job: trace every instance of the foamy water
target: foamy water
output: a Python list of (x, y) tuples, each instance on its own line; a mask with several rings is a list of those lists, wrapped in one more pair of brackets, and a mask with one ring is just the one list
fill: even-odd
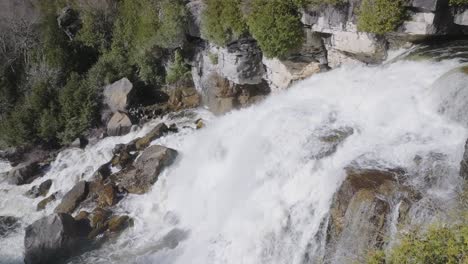
[[(440, 76), (459, 65), (454, 60), (437, 63), (400, 61), (389, 65), (371, 68), (361, 66), (345, 67), (326, 73), (316, 75), (283, 92), (271, 96), (260, 104), (215, 118), (205, 111), (198, 110), (195, 117), (182, 119), (177, 122), (190, 124), (201, 115), (207, 122), (207, 127), (200, 130), (185, 128), (179, 133), (169, 135), (154, 142), (178, 150), (180, 154), (175, 164), (165, 171), (151, 191), (144, 195), (131, 195), (117, 205), (117, 211), (132, 216), (136, 225), (126, 231), (115, 241), (101, 248), (74, 259), (72, 263), (193, 263), (197, 264), (226, 263), (303, 263), (306, 255), (314, 260), (321, 259), (323, 241), (314, 239), (328, 213), (333, 195), (345, 177), (343, 168), (357, 158), (407, 168), (413, 175), (411, 181), (426, 197), (411, 212), (412, 220), (424, 222), (436, 214), (432, 206), (430, 211), (426, 203), (441, 204), (448, 208), (455, 189), (461, 181), (458, 169), (468, 131), (465, 126), (439, 112), (443, 90), (432, 87)], [(78, 180), (89, 179), (97, 168), (111, 158), (111, 151), (115, 144), (129, 141), (148, 132), (155, 122), (141, 130), (123, 137), (108, 138), (84, 150), (68, 150), (60, 154), (47, 175), (33, 183), (37, 184), (49, 178), (54, 181), (51, 191), (70, 189)], [(40, 199), (32, 200), (20, 195), (32, 186), (12, 187), (1, 183), (0, 215), (14, 215), (23, 218), (23, 227), (44, 215), (50, 214), (57, 203), (50, 205), (45, 212), (35, 212), (35, 205)], [(318, 137), (329, 131), (351, 127), (355, 132), (341, 144), (335, 153), (322, 159), (313, 158), (325, 147)], [(0, 241), (0, 258), (7, 259), (6, 263), (22, 263), (23, 231)], [(434, 182), (428, 185), (423, 178), (428, 167), (414, 165), (415, 155), (426, 157), (432, 153), (442, 154), (440, 171), (433, 170)]]

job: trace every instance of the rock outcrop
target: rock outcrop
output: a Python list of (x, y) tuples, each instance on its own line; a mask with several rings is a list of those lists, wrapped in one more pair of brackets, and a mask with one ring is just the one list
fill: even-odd
[(158, 145), (154, 145), (147, 148), (136, 161), (134, 165), (127, 168), (111, 176), (111, 179), (120, 187), (131, 193), (141, 194), (147, 192), (157, 180), (161, 171), (172, 164), (175, 160), (177, 156), (177, 151), (175, 150)]
[(48, 264), (61, 263), (68, 258), (79, 253), (82, 248), (87, 245), (87, 236), (90, 230), (89, 226), (79, 221), (76, 221), (70, 214), (58, 213), (39, 219), (26, 228), (26, 232), (24, 241), (25, 251), (25, 258), (24, 260), (26, 264)]
[[(354, 162), (346, 168), (347, 177), (334, 197), (328, 222), (327, 235), (327, 251), (326, 255), (331, 257), (333, 263), (363, 262), (369, 250), (381, 249), (386, 243), (385, 239), (390, 233), (391, 215), (394, 210), (399, 210), (396, 206), (401, 201), (410, 204), (417, 199), (417, 195), (408, 187), (403, 184), (405, 171), (399, 168), (387, 168), (371, 162), (372, 166), (363, 166), (359, 163)], [(399, 214), (405, 214), (400, 208)]]
[(76, 184), (70, 191), (68, 191), (62, 199), (61, 203), (55, 208), (54, 212), (59, 213), (73, 213), (73, 212), (83, 200), (87, 197), (89, 189), (88, 187), (88, 183), (84, 181), (81, 181)]

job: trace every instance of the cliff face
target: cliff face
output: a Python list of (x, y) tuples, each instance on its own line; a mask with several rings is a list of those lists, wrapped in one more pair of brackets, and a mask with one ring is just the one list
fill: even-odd
[[(285, 89), (295, 82), (327, 69), (338, 67), (344, 63), (377, 64), (387, 59), (389, 50), (404, 47), (410, 47), (413, 43), (439, 38), (462, 37), (468, 32), (468, 12), (466, 7), (450, 7), (448, 1), (436, 0), (413, 0), (405, 3), (406, 20), (393, 32), (381, 35), (357, 31), (357, 23), (359, 8), (363, 0), (352, 0), (340, 5), (310, 5), (301, 9), (301, 20), (305, 37), (302, 47), (291, 52), (283, 58), (267, 58), (262, 53), (254, 39), (236, 39), (223, 48), (210, 43), (200, 30), (203, 10), (205, 6), (202, 0), (193, 0), (186, 5), (190, 15), (189, 28), (188, 32), (192, 38), (197, 39), (197, 51), (192, 60), (193, 76), (196, 88), (206, 96), (205, 103), (216, 113), (226, 112), (233, 107), (247, 105), (249, 101), (255, 101), (270, 90)], [(220, 89), (226, 89), (233, 92), (220, 94)], [(220, 83), (227, 87), (220, 88)], [(268, 83), (269, 89), (264, 87)], [(240, 95), (245, 96), (241, 100)]]

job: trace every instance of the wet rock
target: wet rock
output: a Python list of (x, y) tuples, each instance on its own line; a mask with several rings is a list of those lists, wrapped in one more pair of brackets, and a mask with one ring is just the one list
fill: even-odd
[(106, 163), (100, 166), (97, 171), (93, 174), (93, 179), (102, 181), (108, 178), (111, 174), (112, 173), (110, 167), (111, 163), (109, 162), (110, 163)]
[(130, 119), (127, 114), (120, 112), (116, 112), (118, 113), (114, 113), (114, 114), (110, 120), (107, 125), (107, 134), (110, 136), (120, 136), (129, 133), (132, 126), (132, 123)]
[(31, 183), (34, 180), (39, 177), (43, 175), (41, 167), (38, 162), (25, 162), (27, 163), (22, 163), (12, 169), (8, 174), (8, 182), (9, 184), (18, 185), (22, 185)]
[(200, 129), (204, 127), (205, 127), (205, 125), (203, 121), (203, 119), (199, 118), (201, 119), (199, 119), (195, 121), (196, 129)]
[(162, 124), (159, 124), (148, 133), (148, 134), (141, 138), (136, 140), (135, 143), (136, 150), (140, 151), (148, 147), (151, 142), (165, 135), (169, 130), (169, 129), (164, 123), (160, 123)]
[(312, 156), (313, 159), (321, 159), (329, 156), (336, 152), (339, 145), (343, 143), (346, 139), (354, 133), (353, 129), (349, 127), (342, 128), (329, 130), (327, 129), (323, 131), (317, 131), (318, 135), (318, 141), (315, 147), (316, 148), (315, 152)]
[(92, 230), (89, 234), (88, 237), (89, 239), (93, 239), (97, 237), (99, 235), (105, 232), (108, 228), (108, 223), (107, 221), (111, 215), (111, 212), (107, 210), (100, 208), (96, 208), (90, 216), (89, 218), (90, 218)]
[(400, 201), (410, 204), (414, 201), (413, 191), (408, 187), (403, 185), (405, 171), (400, 168), (389, 168), (374, 162), (365, 163), (356, 160), (346, 167), (347, 177), (333, 198), (327, 230), (327, 251), (326, 255), (331, 256), (333, 263), (363, 262), (368, 251), (382, 248), (385, 243), (385, 237), (389, 235), (389, 224), (391, 220), (391, 212)]
[(179, 130), (176, 124), (174, 123), (170, 125), (168, 129), (169, 131), (170, 132), (174, 133), (178, 133)]
[(11, 232), (13, 232), (19, 228), (20, 226), (19, 219), (15, 217), (11, 216), (0, 216), (0, 237), (4, 237), (8, 236)]
[(46, 196), (52, 184), (52, 180), (50, 179), (48, 179), (37, 186), (33, 186), (29, 191), (25, 193), (26, 196), (32, 198), (36, 198), (40, 196)]
[(132, 223), (131, 218), (125, 215), (123, 216), (114, 216), (109, 219), (108, 224), (108, 230), (111, 232), (120, 232), (132, 225)]
[(91, 222), (91, 227), (96, 228), (98, 228), (104, 226), (107, 220), (111, 215), (111, 211), (101, 208), (97, 207), (99, 208), (95, 208), (89, 218)]
[(133, 84), (126, 78), (124, 78), (111, 84), (105, 87), (103, 92), (105, 105), (106, 104), (113, 113), (120, 112), (124, 112), (128, 110), (128, 107), (131, 102), (132, 98), (132, 94)]
[(89, 142), (86, 138), (81, 136), (81, 137), (76, 138), (70, 145), (70, 147), (75, 148), (79, 148), (83, 149), (87, 146)]
[(117, 203), (118, 199), (116, 190), (112, 184), (108, 184), (106, 185), (105, 185), (100, 189), (98, 193), (98, 197), (97, 201), (99, 206), (106, 207), (115, 205)]
[(141, 194), (149, 191), (152, 185), (156, 182), (161, 171), (172, 164), (175, 160), (177, 156), (177, 151), (172, 149), (157, 145), (154, 145), (147, 148), (135, 162), (134, 167), (130, 167), (122, 171), (111, 176), (111, 179), (119, 186), (131, 193)]
[(136, 142), (140, 139), (136, 139), (126, 144), (117, 144), (113, 150), (114, 155), (110, 163), (111, 166), (120, 169), (124, 168), (133, 163), (134, 160), (138, 154), (136, 146)]
[(88, 188), (88, 183), (84, 181), (81, 181), (76, 184), (62, 199), (61, 203), (55, 208), (54, 212), (59, 213), (72, 213), (85, 198), (87, 197), (89, 189)]
[(57, 193), (55, 193), (40, 201), (37, 205), (36, 210), (39, 211), (44, 210), (49, 203), (55, 201)]
[(74, 217), (76, 221), (87, 220), (90, 214), (88, 213), (90, 212), (85, 211), (81, 211)]
[(168, 106), (171, 111), (178, 111), (184, 109), (195, 108), (199, 106), (201, 102), (201, 97), (198, 92), (194, 87), (176, 87), (178, 88), (173, 88), (168, 92), (169, 96)]
[(91, 228), (74, 219), (71, 215), (60, 213), (56, 213), (38, 220), (26, 228), (26, 232), (24, 241), (25, 251), (25, 264), (63, 263), (67, 258), (79, 253), (88, 242), (86, 238)]

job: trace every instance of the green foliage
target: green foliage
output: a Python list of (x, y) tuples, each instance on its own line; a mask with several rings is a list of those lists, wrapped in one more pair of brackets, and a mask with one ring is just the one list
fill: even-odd
[(64, 126), (63, 130), (59, 133), (59, 137), (63, 143), (71, 142), (88, 128), (95, 123), (98, 112), (98, 97), (95, 89), (94, 89), (76, 73), (72, 73), (67, 83), (60, 92), (59, 101), (61, 107), (60, 118)]
[(185, 63), (183, 58), (179, 51), (176, 51), (174, 58), (174, 59), (170, 64), (167, 71), (166, 79), (166, 83), (170, 85), (175, 85), (186, 82), (190, 77), (190, 67)]
[(295, 5), (299, 7), (303, 7), (307, 5), (317, 5), (326, 4), (335, 5), (339, 5), (344, 3), (344, 0), (292, 0)]
[(181, 47), (185, 41), (186, 10), (184, 5), (181, 0), (162, 0), (160, 7), (160, 25), (159, 29), (157, 33), (157, 42), (160, 47), (167, 48), (174, 48)]
[(89, 86), (97, 90), (101, 88), (105, 85), (109, 84), (122, 78), (132, 76), (134, 71), (129, 63), (125, 53), (114, 51), (106, 53), (101, 56), (96, 64), (88, 71), (87, 76), (87, 82)]
[(34, 124), (34, 118), (31, 113), (31, 109), (25, 104), (18, 104), (18, 107), (13, 111), (5, 118), (0, 123), (0, 140), (6, 142), (7, 145), (11, 145), (15, 146), (28, 144), (34, 142), (34, 130), (33, 132)]
[(302, 24), (300, 20), (300, 15), (296, 9), (295, 5), (291, 1), (275, 0), (253, 0), (251, 4), (251, 10), (247, 20), (250, 31), (253, 36), (258, 42), (265, 55), (268, 57), (280, 57), (284, 56), (290, 51), (300, 46), (304, 38)]
[(448, 264), (468, 263), (468, 226), (467, 223), (456, 225), (450, 227), (444, 226), (436, 226), (431, 228), (425, 233), (421, 234), (415, 233), (411, 233), (404, 235), (398, 245), (390, 251), (387, 258), (382, 251), (373, 252), (368, 259), (367, 263), (372, 264), (411, 264), (415, 263)]
[(457, 6), (468, 5), (468, 0), (449, 0), (449, 5), (453, 6)]
[(358, 22), (357, 26), (359, 31), (368, 32), (378, 34), (384, 34), (393, 31), (404, 21), (405, 15), (404, 0), (363, 0), (360, 7), (359, 11)]
[(240, 8), (241, 0), (206, 0), (206, 8), (202, 16), (202, 34), (212, 42), (220, 46), (224, 46), (231, 41), (247, 33), (248, 29)]
[(77, 36), (77, 40), (83, 42), (87, 46), (91, 47), (103, 53), (109, 49), (112, 41), (112, 36), (114, 24), (115, 16), (115, 11), (111, 11), (100, 8), (94, 8), (90, 6), (86, 6), (80, 10), (80, 16), (82, 23), (81, 28)]

